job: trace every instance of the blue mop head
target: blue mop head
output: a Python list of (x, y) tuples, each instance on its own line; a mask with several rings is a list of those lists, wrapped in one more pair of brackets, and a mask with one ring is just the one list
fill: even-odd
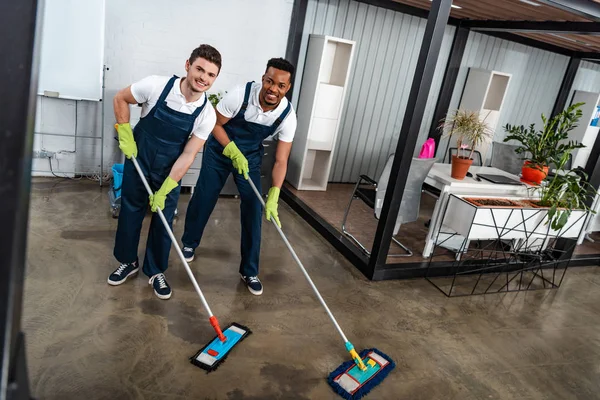
[(328, 376), (328, 382), (335, 392), (344, 398), (350, 400), (358, 400), (367, 394), (376, 386), (383, 381), (395, 366), (394, 362), (389, 356), (374, 348), (362, 350), (359, 355), (367, 367), (367, 371), (362, 371), (358, 368), (353, 360), (345, 362)]

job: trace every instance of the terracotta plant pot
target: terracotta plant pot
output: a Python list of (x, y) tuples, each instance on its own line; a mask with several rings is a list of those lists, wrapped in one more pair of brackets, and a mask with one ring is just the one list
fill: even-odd
[(522, 168), (522, 172), (521, 181), (528, 183), (535, 184), (539, 185), (546, 177), (548, 173), (548, 166), (543, 166), (540, 170), (540, 166), (535, 166), (526, 160)]
[(473, 164), (473, 159), (461, 158), (453, 154), (451, 162), (451, 177), (455, 179), (462, 180), (465, 178), (469, 168)]

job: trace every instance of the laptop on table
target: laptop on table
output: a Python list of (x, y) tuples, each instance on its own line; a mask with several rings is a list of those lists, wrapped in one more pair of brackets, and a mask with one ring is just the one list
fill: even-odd
[(482, 179), (486, 180), (495, 184), (521, 185), (524, 185), (524, 183), (520, 181), (507, 176), (496, 174), (488, 174), (482, 173), (484, 174), (477, 174), (478, 177)]

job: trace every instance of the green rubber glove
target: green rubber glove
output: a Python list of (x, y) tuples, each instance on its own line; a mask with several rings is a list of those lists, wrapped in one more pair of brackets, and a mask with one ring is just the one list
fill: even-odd
[(224, 155), (232, 160), (234, 168), (236, 168), (239, 174), (243, 174), (245, 179), (248, 179), (248, 175), (249, 171), (248, 162), (246, 158), (237, 147), (235, 143), (232, 141), (223, 149), (223, 155)]
[(119, 147), (129, 160), (133, 156), (137, 157), (138, 151), (136, 143), (134, 139), (133, 132), (131, 128), (130, 123), (125, 123), (121, 124), (115, 124), (115, 127), (118, 133)]
[(278, 187), (271, 187), (268, 193), (267, 200), (265, 206), (265, 215), (267, 220), (273, 219), (281, 229), (281, 224), (278, 215), (278, 201), (280, 190)]
[(161, 188), (152, 195), (149, 196), (149, 200), (152, 212), (156, 212), (158, 209), (163, 210), (165, 206), (165, 201), (167, 196), (172, 190), (178, 186), (178, 183), (169, 176), (165, 180), (162, 185)]

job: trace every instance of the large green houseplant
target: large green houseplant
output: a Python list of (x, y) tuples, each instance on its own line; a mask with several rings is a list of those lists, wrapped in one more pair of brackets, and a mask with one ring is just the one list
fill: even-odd
[(515, 152), (523, 157), (524, 163), (522, 170), (522, 180), (530, 183), (539, 184), (547, 176), (549, 165), (557, 165), (565, 153), (570, 154), (574, 150), (585, 146), (569, 139), (569, 132), (575, 128), (582, 115), (581, 107), (582, 103), (572, 105), (551, 119), (547, 119), (544, 114), (540, 115), (544, 126), (541, 130), (536, 130), (535, 124), (531, 124), (527, 129), (524, 125), (514, 126), (507, 124), (504, 128), (508, 134), (505, 138), (504, 143), (513, 140), (520, 143)]
[[(567, 164), (574, 150), (585, 146), (575, 141), (569, 140), (569, 132), (576, 128), (582, 114), (580, 108), (583, 103), (578, 103), (572, 105), (550, 120), (542, 115), (544, 126), (542, 130), (536, 131), (533, 124), (527, 129), (522, 126), (518, 127), (508, 125), (504, 128), (509, 134), (504, 141), (515, 140), (522, 144), (515, 151), (522, 156), (529, 152), (525, 158), (525, 164), (523, 168), (524, 174), (530, 170), (544, 171), (543, 182), (530, 190), (539, 198), (530, 202), (537, 206), (549, 208), (547, 220), (553, 230), (560, 230), (566, 225), (573, 210), (591, 211), (589, 205), (597, 192), (587, 181), (588, 177), (582, 170), (571, 171)], [(546, 178), (547, 169), (551, 165), (556, 169), (551, 178)]]
[(464, 179), (473, 161), (473, 153), (477, 147), (493, 138), (493, 132), (478, 112), (459, 109), (445, 118), (442, 122), (439, 128), (444, 132), (446, 137), (454, 137), (457, 141), (457, 154), (452, 156), (451, 162), (452, 166), (451, 177), (457, 179)]

